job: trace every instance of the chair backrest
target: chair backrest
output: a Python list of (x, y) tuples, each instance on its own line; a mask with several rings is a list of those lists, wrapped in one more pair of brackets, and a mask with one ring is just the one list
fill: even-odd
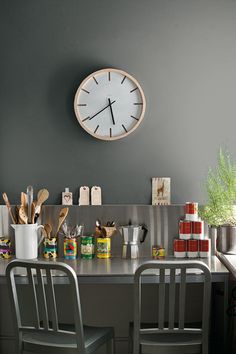
[[(162, 260), (158, 261), (150, 261), (146, 262), (137, 268), (134, 279), (134, 344), (139, 351), (140, 334), (163, 333), (201, 333), (204, 346), (208, 345), (209, 322), (211, 297), (211, 274), (209, 269), (203, 262), (197, 261), (169, 261)], [(146, 272), (149, 274), (153, 272), (153, 275), (158, 274), (158, 302), (157, 306), (158, 310), (157, 326), (154, 328), (141, 328), (141, 285), (143, 272), (149, 270), (155, 270), (155, 269), (159, 271)], [(195, 275), (200, 278), (203, 283), (203, 292), (202, 301), (201, 328), (185, 328), (186, 296), (186, 284), (188, 276), (193, 276), (189, 271), (187, 272), (188, 269), (195, 269), (200, 270), (200, 274)], [(169, 289), (168, 300), (166, 296), (167, 294), (166, 287), (167, 283), (168, 285)], [(165, 313), (168, 313), (167, 319), (165, 319)]]
[[(84, 353), (84, 337), (80, 302), (79, 291), (76, 273), (71, 267), (63, 263), (58, 262), (34, 261), (28, 261), (14, 260), (8, 264), (6, 271), (13, 311), (15, 315), (19, 338), (21, 337), (22, 331), (35, 332), (49, 332), (58, 335), (63, 334), (76, 336), (77, 346), (80, 353)], [(63, 330), (59, 328), (58, 317), (58, 308), (55, 293), (55, 276), (61, 277), (62, 276), (66, 277), (67, 291), (68, 298), (65, 301), (70, 302), (73, 310), (75, 330), (74, 332)], [(21, 293), (17, 284), (19, 279), (24, 279), (24, 284), (28, 284), (30, 288), (31, 299), (33, 304), (32, 313), (33, 318), (28, 321), (24, 318), (23, 308), (20, 305), (19, 299)], [(19, 274), (19, 267), (24, 269), (23, 273), (25, 277), (22, 277), (22, 269)]]

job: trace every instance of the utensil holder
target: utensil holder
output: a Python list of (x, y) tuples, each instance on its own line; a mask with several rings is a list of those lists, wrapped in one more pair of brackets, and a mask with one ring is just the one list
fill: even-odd
[(57, 258), (58, 254), (58, 250), (57, 239), (56, 237), (50, 237), (52, 238), (45, 237), (43, 243), (43, 257), (47, 259), (53, 259)]
[(97, 258), (106, 259), (111, 257), (111, 241), (110, 237), (100, 238), (101, 237), (97, 238)]

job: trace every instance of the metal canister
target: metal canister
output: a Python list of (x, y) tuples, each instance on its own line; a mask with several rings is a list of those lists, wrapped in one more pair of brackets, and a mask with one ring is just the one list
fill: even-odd
[(186, 202), (185, 207), (185, 216), (186, 220), (195, 221), (199, 220), (198, 219), (198, 203), (194, 202)]
[(57, 258), (57, 238), (55, 237), (49, 238), (45, 237), (43, 243), (43, 257), (48, 259), (54, 258), (52, 259)]
[(77, 238), (74, 237), (68, 238), (65, 237), (64, 240), (64, 258), (67, 259), (76, 259), (77, 257)]
[(111, 256), (111, 240), (108, 236), (107, 238), (97, 238), (97, 258), (104, 258), (102, 259), (110, 258)]
[(187, 241), (185, 240), (178, 239), (174, 239), (174, 256), (177, 258), (182, 258), (186, 257), (187, 245)]
[(161, 259), (165, 257), (165, 248), (161, 246), (157, 245), (153, 245), (152, 248), (152, 258), (155, 259)]
[(186, 240), (191, 239), (192, 229), (192, 222), (188, 220), (180, 220), (179, 223), (179, 237), (180, 239), (184, 239)]
[(194, 239), (190, 239), (192, 240), (187, 240), (187, 257), (191, 258), (195, 258), (199, 256), (199, 241)]
[(1, 238), (0, 239), (0, 258), (8, 259), (11, 258), (11, 243), (10, 239), (4, 238), (5, 237)]
[(94, 258), (94, 237), (92, 236), (81, 236), (81, 258), (84, 259), (90, 259)]
[(200, 220), (196, 221), (192, 221), (192, 233), (193, 239), (195, 239), (199, 240), (204, 238), (204, 222)]

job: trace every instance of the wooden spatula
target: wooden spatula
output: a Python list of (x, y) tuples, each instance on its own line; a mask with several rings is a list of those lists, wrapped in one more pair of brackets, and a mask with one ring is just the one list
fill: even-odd
[(28, 222), (28, 218), (26, 209), (22, 206), (19, 208), (19, 217), (21, 221), (25, 224), (29, 223)]
[(44, 225), (44, 229), (48, 238), (52, 237), (51, 236), (52, 226), (51, 225), (47, 223), (47, 224)]
[(65, 207), (67, 208), (62, 208), (59, 215), (58, 224), (57, 230), (55, 234), (55, 236), (57, 236), (59, 231), (62, 224), (66, 218), (68, 214), (69, 208)]
[(7, 194), (5, 192), (3, 193), (2, 194), (3, 198), (5, 203), (7, 207), (11, 218), (13, 223), (16, 224), (17, 221), (14, 214), (13, 214), (11, 206), (9, 201), (8, 198)]

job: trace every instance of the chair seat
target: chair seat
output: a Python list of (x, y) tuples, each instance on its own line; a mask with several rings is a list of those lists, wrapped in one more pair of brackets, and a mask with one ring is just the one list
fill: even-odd
[[(76, 350), (77, 346), (76, 339), (75, 335), (71, 334), (57, 333), (50, 333), (41, 331), (43, 332), (22, 332), (22, 338), (24, 345), (24, 349), (29, 351), (33, 349), (34, 351), (38, 350), (39, 352), (38, 346), (41, 346), (40, 353), (43, 348), (50, 348), (50, 353), (54, 353), (53, 348), (55, 348), (55, 353), (58, 353), (58, 349), (68, 348)], [(84, 338), (86, 354), (92, 352), (97, 348), (109, 340), (113, 338), (114, 332), (113, 328), (109, 327), (100, 327), (84, 326)], [(74, 331), (74, 326), (67, 324), (60, 324), (59, 326), (60, 330)]]

